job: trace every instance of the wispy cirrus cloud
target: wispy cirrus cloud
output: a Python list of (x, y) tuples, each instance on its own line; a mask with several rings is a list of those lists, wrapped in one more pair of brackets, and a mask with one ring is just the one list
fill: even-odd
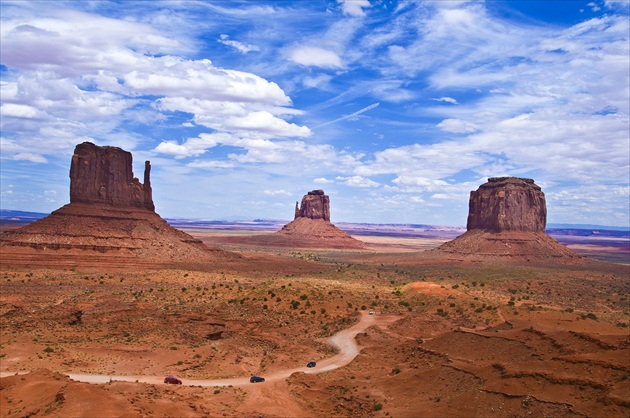
[(328, 122), (326, 122), (315, 127), (316, 128), (336, 123), (345, 120), (356, 120), (358, 117), (360, 115), (379, 106), (381, 104), (377, 102), (377, 103), (372, 104), (352, 113)]
[(229, 35), (225, 34), (221, 34), (218, 42), (219, 42), (225, 45), (233, 48), (240, 52), (245, 54), (254, 51), (260, 51), (260, 48), (258, 46), (244, 43), (237, 41), (229, 39)]

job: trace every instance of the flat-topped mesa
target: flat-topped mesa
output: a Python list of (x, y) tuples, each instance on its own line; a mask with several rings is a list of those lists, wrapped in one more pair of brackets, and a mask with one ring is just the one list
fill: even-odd
[(566, 263), (582, 262), (583, 258), (545, 233), (546, 221), (546, 206), (544, 194), (533, 180), (513, 177), (489, 178), (491, 179), (470, 194), (467, 232), (433, 250), (426, 253), (438, 257), (445, 256), (463, 260), (487, 261), (498, 260), (508, 260), (516, 262), (546, 262), (550, 261)]
[(330, 221), (330, 201), (329, 196), (325, 195), (324, 190), (314, 190), (309, 192), (303, 197), (299, 209), (296, 201), (295, 219), (299, 218), (322, 219), (326, 221)]
[(146, 208), (154, 212), (155, 208), (152, 198), (152, 191), (150, 181), (150, 161), (145, 161), (144, 184), (134, 177), (132, 169), (132, 154), (117, 147), (105, 146), (98, 146), (89, 142), (85, 142), (76, 146), (74, 154), (72, 158), (70, 172), (70, 203), (97, 203), (123, 207), (133, 207)]
[(491, 232), (513, 231), (530, 232), (545, 232), (546, 224), (546, 206), (545, 197), (540, 187), (535, 184), (533, 179), (510, 177), (499, 177), (497, 178), (489, 178), (487, 183), (480, 186), (478, 190), (470, 192), (469, 213), (467, 223), (467, 231), (479, 229)]

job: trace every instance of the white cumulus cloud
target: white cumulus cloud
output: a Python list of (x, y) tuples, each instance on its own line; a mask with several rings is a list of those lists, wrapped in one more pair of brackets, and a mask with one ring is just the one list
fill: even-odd
[(343, 68), (343, 64), (339, 55), (333, 51), (317, 47), (305, 46), (294, 48), (290, 55), (290, 60), (299, 64), (306, 66), (311, 66), (325, 68)]
[(367, 188), (372, 188), (379, 187), (380, 184), (368, 178), (363, 177), (358, 175), (354, 176), (347, 177), (339, 176), (335, 179), (344, 184), (352, 187)]
[(342, 10), (345, 15), (349, 15), (355, 17), (360, 17), (365, 16), (364, 8), (370, 8), (371, 6), (369, 0), (336, 0), (342, 4)]
[(478, 130), (478, 128), (475, 124), (458, 119), (445, 119), (436, 126), (446, 132), (457, 133), (470, 133), (474, 132)]

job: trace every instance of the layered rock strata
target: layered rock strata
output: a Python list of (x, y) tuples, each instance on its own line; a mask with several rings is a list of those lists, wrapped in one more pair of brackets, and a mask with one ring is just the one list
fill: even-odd
[(511, 259), (517, 261), (528, 261), (553, 259), (576, 260), (581, 257), (545, 233), (547, 211), (545, 197), (540, 187), (535, 184), (534, 180), (514, 177), (489, 178), (491, 179), (470, 194), (467, 232), (453, 240), (441, 245), (435, 252), (482, 259), (492, 258)]
[(470, 192), (469, 211), (467, 226), (467, 230), (480, 229), (491, 232), (513, 231), (532, 232), (545, 232), (546, 222), (546, 206), (545, 197), (540, 187), (535, 184), (533, 179), (510, 177), (501, 177), (499, 178), (489, 178), (487, 183), (480, 186), (478, 190)]
[(5, 232), (0, 235), (4, 262), (11, 257), (40, 262), (48, 256), (56, 256), (56, 262), (64, 262), (71, 257), (80, 264), (84, 261), (100, 259), (104, 256), (109, 256), (108, 260), (123, 259), (135, 259), (156, 260), (160, 262), (210, 262), (220, 257), (232, 257), (229, 253), (208, 247), (199, 240), (170, 226), (154, 210), (150, 180), (150, 162), (145, 162), (144, 185), (133, 177), (131, 154), (116, 147), (100, 147), (90, 143), (78, 144), (72, 159), (70, 174), (70, 203), (53, 212), (48, 216), (18, 229)]

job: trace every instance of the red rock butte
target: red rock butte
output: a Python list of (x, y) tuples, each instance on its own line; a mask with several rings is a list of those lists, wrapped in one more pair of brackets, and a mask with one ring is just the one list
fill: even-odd
[(85, 203), (92, 204), (97, 203), (120, 207), (138, 207), (154, 211), (155, 207), (152, 198), (152, 191), (150, 181), (150, 161), (145, 161), (144, 184), (140, 183), (138, 179), (133, 177), (132, 166), (132, 154), (119, 148), (108, 146), (98, 146), (88, 142), (85, 142), (76, 146), (74, 154), (72, 158), (70, 172), (70, 203)]
[(531, 179), (511, 177), (491, 178), (477, 190), (470, 193), (467, 232), (453, 240), (442, 245), (434, 251), (438, 253), (446, 253), (456, 256), (510, 259), (517, 261), (550, 260), (579, 260), (581, 257), (545, 233), (547, 212), (544, 193)]
[(70, 203), (53, 212), (48, 216), (23, 227), (0, 234), (0, 242), (4, 261), (11, 260), (19, 264), (44, 265), (53, 258), (56, 264), (70, 264), (91, 259), (96, 263), (136, 262), (140, 259), (164, 262), (211, 262), (218, 258), (233, 257), (230, 253), (208, 247), (199, 240), (170, 226), (154, 210), (150, 177), (150, 162), (145, 161), (144, 184), (132, 176), (132, 154), (117, 147), (102, 147), (86, 142), (76, 146), (70, 168)]
[(364, 243), (351, 237), (350, 235), (338, 228), (330, 222), (330, 198), (325, 194), (323, 190), (314, 190), (307, 193), (302, 199), (300, 207), (296, 201), (295, 216), (293, 221), (283, 227), (277, 234), (292, 241), (298, 246), (332, 248), (364, 248)]

